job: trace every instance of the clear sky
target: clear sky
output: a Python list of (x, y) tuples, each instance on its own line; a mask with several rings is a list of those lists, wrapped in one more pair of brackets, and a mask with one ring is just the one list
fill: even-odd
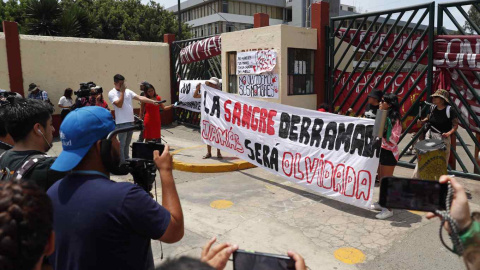
[[(342, 4), (352, 5), (357, 7), (357, 9), (363, 13), (397, 8), (420, 4), (429, 3), (433, 1), (431, 0), (372, 0), (341, 0)], [(456, 8), (452, 9), (449, 9), (463, 27), (465, 21), (460, 13)], [(153, 0), (161, 3), (165, 7), (170, 7), (177, 4), (178, 0)], [(447, 17), (444, 21), (444, 25), (449, 29), (457, 29)], [(435, 0), (436, 4), (440, 3), (453, 2), (453, 0)], [(148, 0), (141, 0), (144, 2), (148, 2)], [(181, 0), (182, 3), (187, 0)], [(465, 8), (467, 12), (469, 8)]]

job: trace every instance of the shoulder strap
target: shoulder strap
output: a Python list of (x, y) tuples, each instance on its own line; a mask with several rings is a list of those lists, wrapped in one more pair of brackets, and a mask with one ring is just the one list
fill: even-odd
[(449, 105), (447, 105), (446, 110), (446, 115), (449, 120), (450, 118), (450, 114), (451, 106)]
[[(48, 155), (42, 154), (37, 154), (31, 156), (24, 162), (22, 166), (15, 171), (13, 171), (8, 168), (2, 168), (0, 171), (0, 180), (8, 180), (11, 178), (18, 180), (22, 179), (24, 175), (27, 175), (35, 166), (38, 162), (43, 160), (49, 157)], [(3, 157), (6, 152), (5, 152), (0, 155), (0, 161), (2, 157)]]
[(19, 180), (23, 178), (23, 176), (28, 174), (35, 166), (38, 162), (48, 158), (48, 156), (44, 154), (37, 154), (39, 155), (34, 155), (30, 157), (29, 158), (22, 166), (13, 173), (13, 177), (15, 180)]

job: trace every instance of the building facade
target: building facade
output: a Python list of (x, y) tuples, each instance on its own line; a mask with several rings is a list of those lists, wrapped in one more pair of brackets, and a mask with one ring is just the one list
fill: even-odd
[[(253, 28), (253, 17), (255, 13), (265, 13), (269, 15), (270, 19), (270, 25), (285, 24), (302, 27), (310, 27), (310, 8), (311, 4), (319, 0), (188, 0), (180, 4), (182, 22), (188, 23), (192, 28), (192, 33), (193, 37), (204, 37), (229, 32)], [(339, 0), (329, 0), (331, 8), (330, 16), (338, 16), (340, 7)], [(178, 15), (178, 7), (175, 5), (166, 9)]]

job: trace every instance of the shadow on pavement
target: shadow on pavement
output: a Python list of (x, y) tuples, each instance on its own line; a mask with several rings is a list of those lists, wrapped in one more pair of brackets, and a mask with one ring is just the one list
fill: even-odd
[[(295, 187), (283, 185), (279, 183), (259, 177), (243, 171), (237, 171), (240, 173), (268, 184), (278, 187), (296, 194), (301, 196), (324, 204), (330, 207), (341, 210), (347, 213), (357, 216), (369, 219), (376, 220), (375, 216), (378, 212), (371, 211), (334, 200), (308, 191), (299, 189)], [(416, 214), (403, 210), (394, 210), (395, 215), (391, 218), (387, 219), (387, 221), (392, 221), (391, 225), (395, 227), (411, 227), (411, 224), (421, 222), (422, 217)]]

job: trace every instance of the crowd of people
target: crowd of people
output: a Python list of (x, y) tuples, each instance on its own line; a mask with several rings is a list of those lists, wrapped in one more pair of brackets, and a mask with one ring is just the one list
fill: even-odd
[[(133, 100), (141, 102), (140, 118), (144, 121), (145, 127), (142, 140), (157, 141), (160, 137), (160, 107), (168, 111), (173, 105), (164, 106), (152, 85), (147, 82), (141, 82), (142, 96), (128, 89), (123, 76), (118, 74), (113, 77), (114, 88), (107, 94), (115, 112), (115, 120), (112, 116), (98, 86), (91, 87), (91, 97), (80, 102), (89, 105), (74, 109), (71, 89), (66, 89), (59, 103), (63, 116), (60, 135), (63, 150), (58, 157), (51, 157), (46, 154), (52, 146), (54, 129), (52, 121), (53, 108), (45, 91), (40, 90), (34, 83), (30, 85), (31, 98), (0, 99), (0, 146), (6, 146), (0, 156), (0, 228), (0, 269), (41, 269), (42, 265), (49, 264), (55, 269), (154, 269), (151, 239), (171, 244), (180, 241), (184, 235), (184, 222), (183, 211), (173, 176), (173, 161), (167, 144), (163, 153), (154, 150), (153, 161), (160, 177), (162, 196), (161, 204), (157, 203), (146, 190), (135, 184), (110, 180), (110, 175), (129, 158), (129, 148), (133, 131), (123, 132), (113, 136), (107, 136), (120, 128), (132, 126), (134, 122)], [(376, 90), (369, 96), (365, 117), (374, 118), (379, 110), (387, 111), (385, 130), (382, 140), (378, 174), (380, 179), (386, 176), (392, 176), (399, 157), (398, 143), (402, 130), (400, 110), (397, 96)], [(462, 255), (469, 269), (480, 269), (480, 225), (477, 214), (470, 216), (468, 201), (463, 187), (453, 178), (443, 176), (440, 183), (450, 182), (454, 190), (450, 215), (457, 222), (461, 241), (466, 248)], [(237, 250), (239, 246), (225, 243), (213, 247), (216, 238), (207, 242), (199, 259), (184, 257), (167, 260), (160, 269), (224, 269), (230, 256)], [(446, 141), (458, 128), (457, 116), (449, 110), (448, 92), (439, 89), (432, 97), (435, 105), (424, 122), (429, 122), (432, 127), (430, 136), (436, 136)], [(306, 269), (304, 258), (294, 252), (287, 253), (295, 262), (295, 269)], [(381, 211), (376, 217), (381, 220), (393, 216), (393, 211), (374, 204), (371, 208)], [(206, 84), (217, 89), (219, 82), (213, 77)], [(211, 158), (210, 146), (205, 157)], [(201, 96), (198, 89), (193, 95)], [(430, 213), (428, 217), (433, 218), (436, 214)], [(217, 155), (221, 157), (219, 149)]]

